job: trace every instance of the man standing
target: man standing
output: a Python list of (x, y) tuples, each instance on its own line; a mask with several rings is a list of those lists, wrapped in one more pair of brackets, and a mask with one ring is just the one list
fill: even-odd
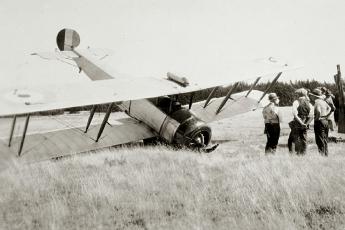
[(327, 89), (326, 88), (324, 93), (325, 95), (325, 99), (326, 103), (330, 106), (331, 111), (329, 116), (328, 117), (328, 121), (329, 129), (332, 131), (334, 131), (334, 125), (333, 121), (331, 117), (332, 117), (331, 115), (333, 114), (335, 110), (335, 106), (333, 101), (334, 97), (334, 96), (331, 92), (331, 91)]
[(279, 106), (279, 99), (276, 94), (277, 93), (270, 93), (268, 96), (270, 103), (264, 107), (263, 111), (262, 111), (265, 124), (265, 133), (267, 136), (267, 141), (265, 149), (265, 154), (271, 153), (275, 153), (277, 145), (279, 140), (280, 134), (280, 127), (281, 117), (279, 111), (278, 104)]
[(305, 88), (300, 88), (295, 91), (295, 100), (292, 106), (293, 120), (289, 124), (291, 131), (288, 140), (288, 144), (289, 152), (292, 153), (296, 152), (297, 155), (302, 155), (306, 153), (307, 143), (307, 131), (309, 124), (313, 118), (313, 108), (311, 104), (310, 105), (310, 100), (308, 96), (308, 92)]
[(321, 155), (328, 156), (328, 146), (327, 144), (329, 128), (328, 125), (328, 118), (332, 112), (330, 107), (326, 101), (325, 101), (321, 90), (316, 88), (316, 90), (315, 88), (311, 94), (310, 94), (315, 102), (314, 107), (314, 124), (315, 140), (318, 147), (318, 150)]

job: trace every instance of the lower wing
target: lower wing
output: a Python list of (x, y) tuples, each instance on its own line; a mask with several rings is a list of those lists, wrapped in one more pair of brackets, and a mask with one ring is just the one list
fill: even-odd
[[(123, 118), (109, 121), (103, 132), (101, 141), (95, 142), (95, 137), (99, 129), (100, 125), (98, 124), (90, 126), (87, 133), (84, 132), (85, 127), (71, 127), (71, 123), (75, 124), (74, 120), (68, 124), (61, 118), (57, 121), (55, 117), (46, 118), (42, 117), (36, 119), (33, 117), (30, 123), (30, 129), (33, 133), (28, 133), (25, 138), (25, 144), (21, 153), (21, 157), (24, 161), (31, 162), (59, 157), (72, 154), (94, 150), (101, 148), (138, 141), (157, 136), (148, 126), (143, 123), (131, 118)], [(0, 162), (8, 162), (8, 159), (13, 158), (17, 155), (22, 139), (21, 134), (22, 130), (16, 130), (19, 136), (13, 138), (10, 148), (8, 145), (8, 137), (0, 137)], [(4, 124), (10, 124), (9, 118), (8, 121), (3, 120), (0, 126), (1, 130), (6, 132), (10, 129)], [(42, 121), (47, 128), (48, 125), (56, 130), (40, 132)], [(87, 116), (79, 117), (79, 119), (87, 120)], [(60, 124), (65, 122), (63, 125)]]
[[(213, 98), (208, 102), (204, 101), (196, 103), (194, 103), (191, 109), (194, 114), (206, 123), (223, 119), (227, 118), (241, 114), (258, 109), (264, 105), (268, 104), (268, 100), (266, 96), (260, 100), (263, 94), (264, 93), (260, 91), (254, 90), (253, 89), (247, 97), (248, 91), (245, 91), (231, 95), (227, 100), (226, 97), (218, 98)], [(222, 107), (220, 106), (225, 103)]]

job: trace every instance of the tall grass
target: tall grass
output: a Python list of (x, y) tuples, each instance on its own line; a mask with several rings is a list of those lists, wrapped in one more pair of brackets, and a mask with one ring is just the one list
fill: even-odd
[[(184, 150), (176, 151), (162, 147), (157, 148), (123, 149), (106, 150), (87, 156), (77, 156), (53, 162), (44, 162), (27, 165), (20, 164), (0, 174), (0, 229), (168, 229), (345, 229), (345, 160), (340, 151), (332, 157), (325, 158), (312, 153), (304, 157), (289, 156), (282, 148), (275, 156), (265, 156), (260, 152), (247, 150), (241, 154), (233, 154), (222, 148), (213, 154), (204, 155)], [(335, 153), (338, 147), (333, 145)]]
[(99, 151), (92, 154), (76, 155), (65, 159), (28, 164), (15, 163), (15, 166), (0, 172), (0, 229), (345, 229), (345, 168), (344, 143), (329, 143), (329, 157), (320, 157), (313, 141), (312, 130), (308, 135), (309, 144), (307, 156), (289, 156), (285, 147), (289, 130), (287, 123), (291, 117), (290, 108), (281, 108), (286, 116), (282, 129), (279, 148), (275, 155), (265, 156), (263, 152), (266, 138), (263, 132), (263, 123), (260, 111), (250, 113), (212, 124), (215, 139), (227, 139), (231, 142), (222, 143), (216, 151), (208, 154), (202, 154), (185, 150), (178, 151), (162, 146), (152, 148), (121, 148)]

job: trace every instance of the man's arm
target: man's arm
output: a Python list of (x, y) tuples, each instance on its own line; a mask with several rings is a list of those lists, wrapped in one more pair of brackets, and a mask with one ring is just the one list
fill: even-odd
[(302, 125), (304, 125), (304, 123), (298, 115), (298, 111), (297, 109), (299, 105), (299, 103), (297, 100), (293, 102), (292, 108), (292, 112), (295, 119)]
[(331, 113), (335, 111), (335, 106), (332, 100), (333, 99), (331, 99), (328, 104), (329, 105), (331, 109)]
[(308, 120), (306, 122), (307, 127), (312, 121), (314, 118), (314, 108), (311, 103), (307, 103), (309, 104), (310, 111), (308, 116)]
[(268, 107), (264, 107), (263, 111), (262, 109), (262, 113), (264, 120), (264, 122), (267, 118), (267, 110), (266, 112), (267, 108)]
[(315, 104), (314, 113), (314, 118), (315, 120), (319, 120), (321, 113), (321, 108), (319, 104), (317, 103)]
[(282, 123), (283, 121), (283, 115), (279, 107), (276, 109), (278, 109), (277, 114), (279, 121), (279, 123)]
[(333, 112), (335, 111), (335, 106), (332, 99), (330, 98), (326, 100), (326, 102), (330, 108), (330, 110), (328, 114), (326, 116), (328, 120), (329, 117), (332, 113)]

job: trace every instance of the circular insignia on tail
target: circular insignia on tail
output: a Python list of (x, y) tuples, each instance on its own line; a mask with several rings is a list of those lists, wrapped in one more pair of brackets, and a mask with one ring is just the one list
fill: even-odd
[(78, 33), (74, 30), (65, 28), (66, 29), (62, 29), (57, 35), (56, 41), (57, 43), (58, 48), (62, 51), (70, 51), (72, 50), (80, 44), (80, 37)]

